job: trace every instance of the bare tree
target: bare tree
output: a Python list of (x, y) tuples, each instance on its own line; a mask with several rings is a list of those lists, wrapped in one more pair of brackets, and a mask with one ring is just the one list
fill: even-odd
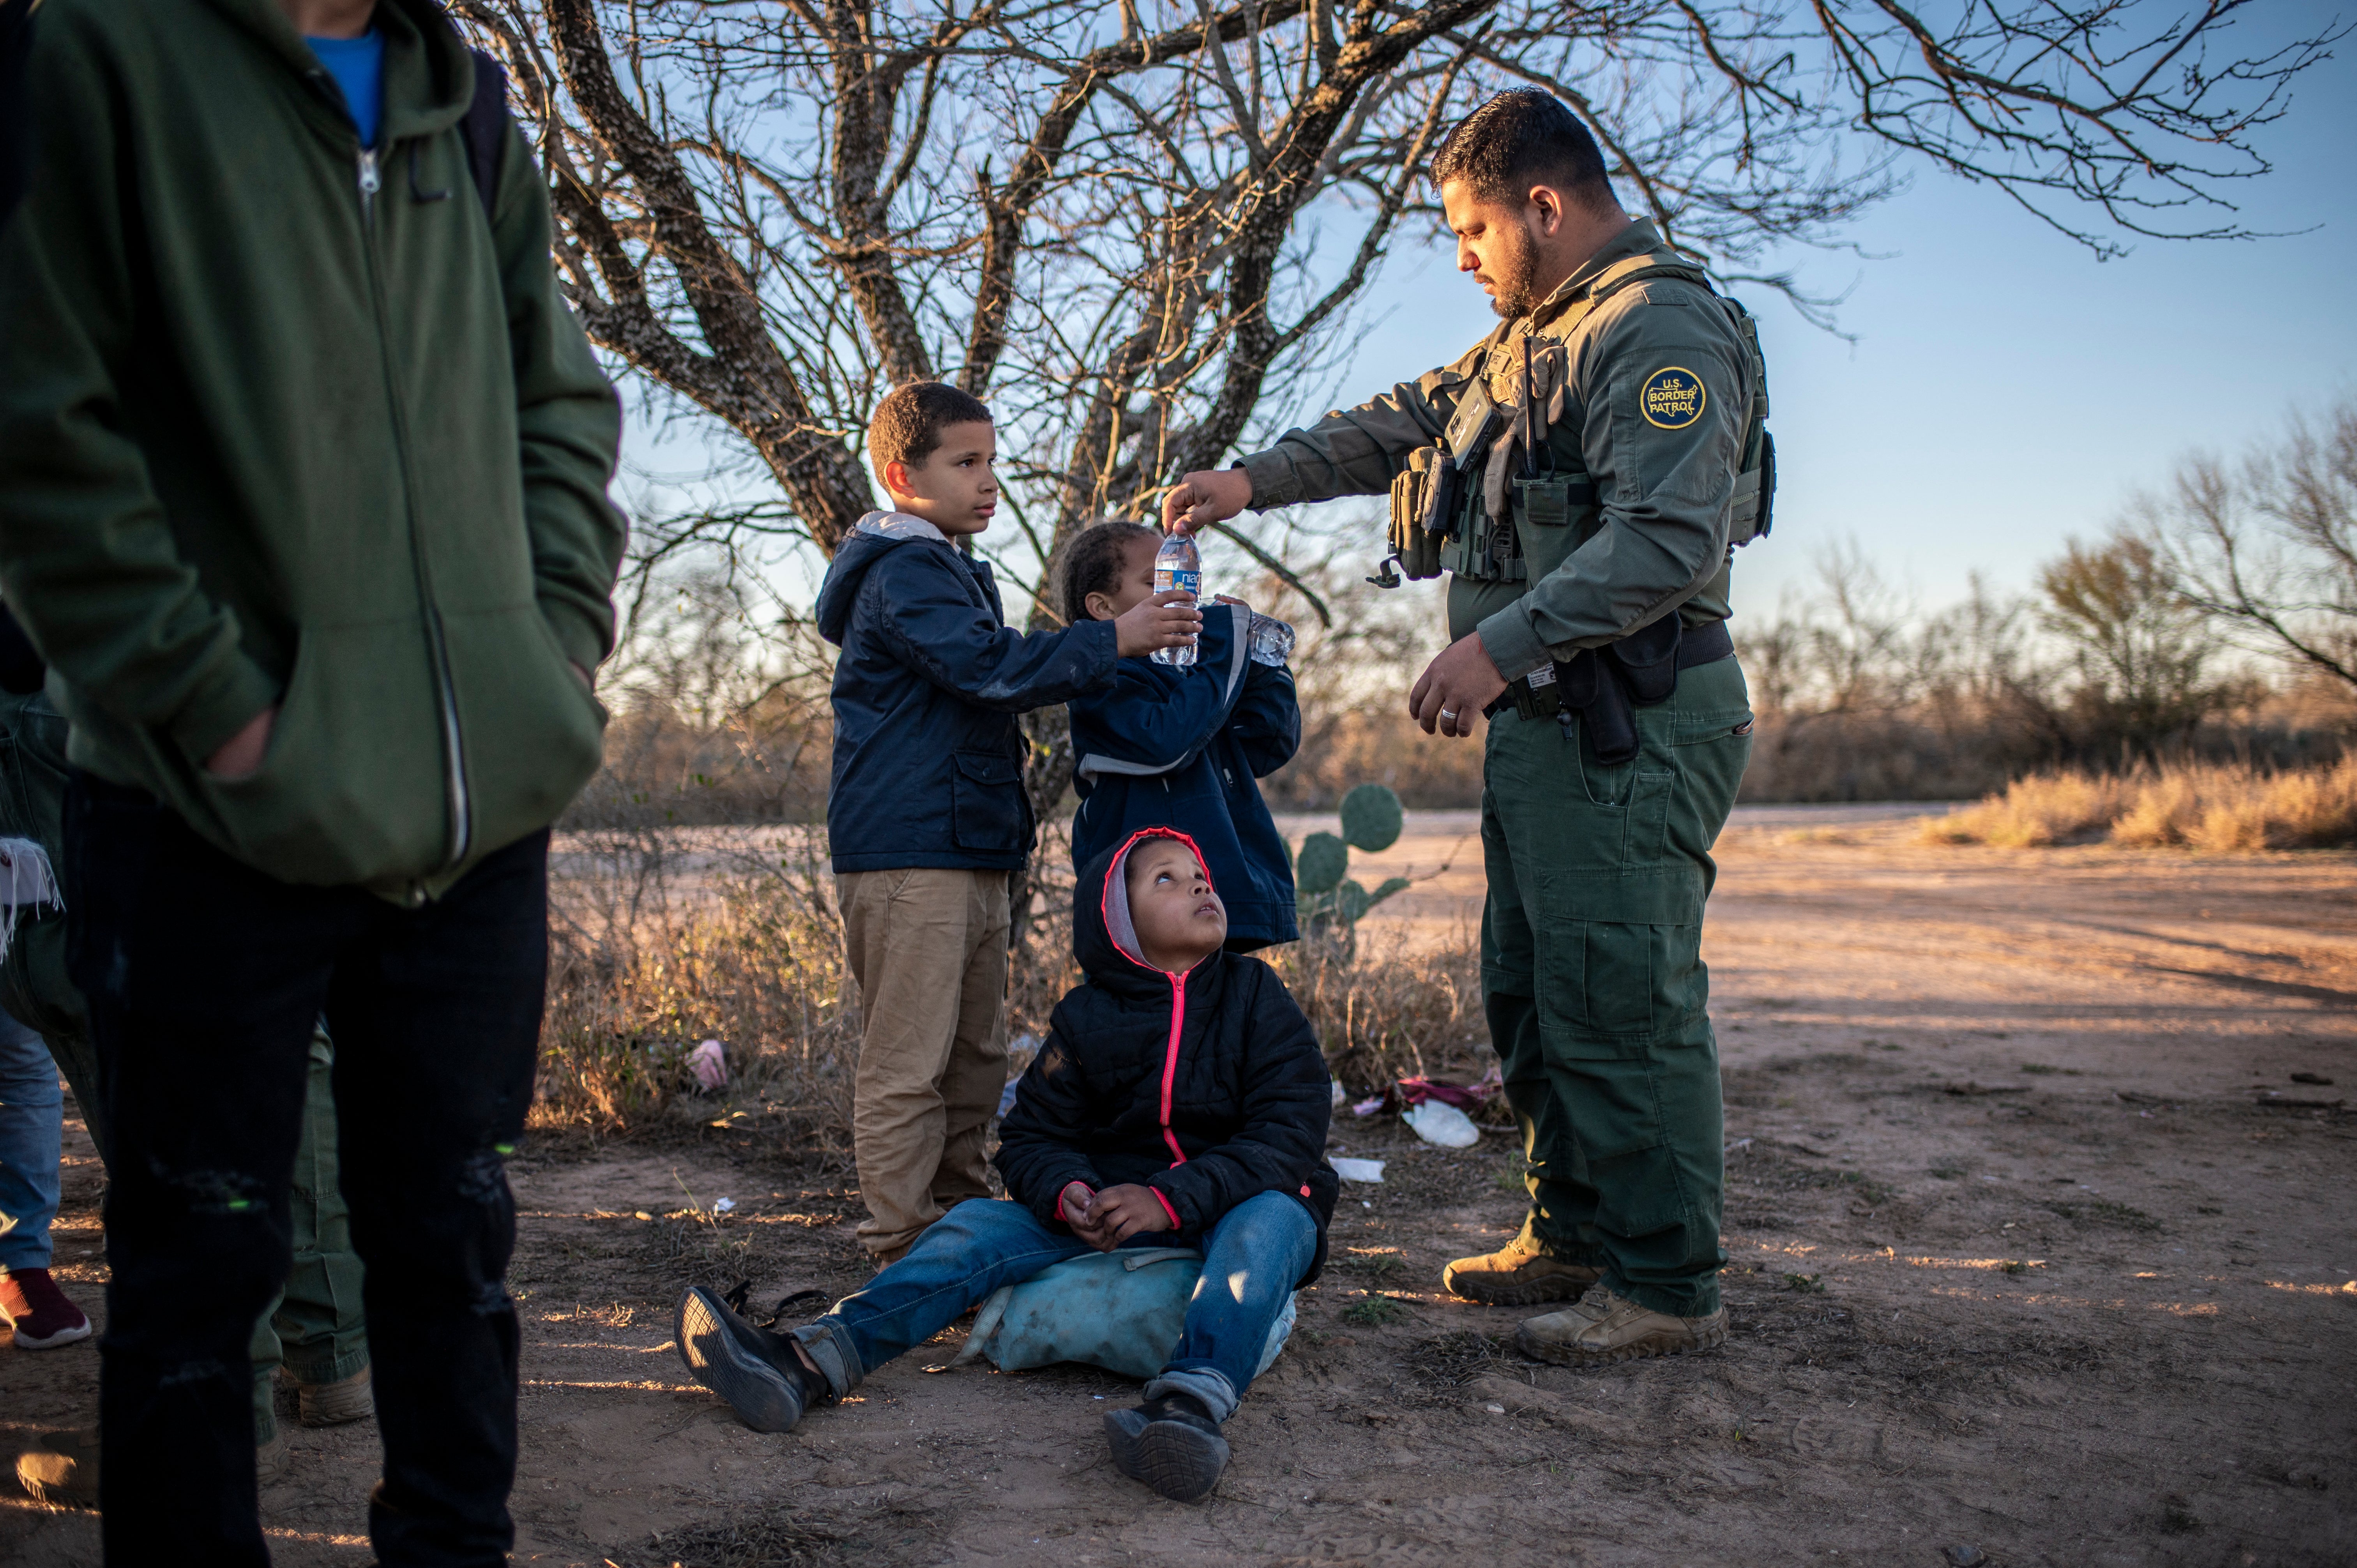
[(2070, 646), (2079, 670), (2079, 699), (2100, 727), (2136, 754), (2150, 756), (2165, 739), (2190, 731), (2224, 698), (2223, 689), (2207, 678), (2220, 644), (2205, 616), (2178, 595), (2166, 564), (2148, 541), (2120, 532), (2097, 546), (2069, 542), (2063, 553), (2040, 570), (2044, 625)]
[(2212, 0), (2184, 15), (2136, 0), (1964, 0), (1933, 23), (1886, 1), (1819, 0), (1790, 10), (1738, 0), (460, 0), (458, 10), (509, 61), (549, 170), (567, 288), (595, 338), (656, 385), (726, 424), (767, 470), (783, 503), (656, 527), (646, 557), (683, 542), (789, 535), (830, 551), (872, 499), (855, 440), (880, 389), (936, 375), (993, 398), (1012, 437), (1018, 529), (1035, 562), (1077, 523), (1104, 513), (1141, 514), (1173, 474), (1216, 461), (1246, 435), (1264, 399), (1318, 370), (1405, 217), (1429, 209), (1415, 178), (1436, 137), (1475, 100), (1502, 85), (1536, 82), (1558, 93), (1596, 128), (1625, 190), (1674, 240), (1738, 277), (1774, 242), (1825, 240), (1892, 185), (1899, 150), (2000, 188), (2100, 248), (2113, 232), (2232, 234), (2231, 182), (2264, 171), (2248, 134), (2283, 111), (2289, 83), (2330, 41), (2330, 30), (2237, 54), (2226, 40), (2247, 0)]
[[(1405, 222), (1430, 223), (1434, 196), (1418, 182), (1431, 148), (1452, 121), (1499, 87), (1534, 84), (1560, 95), (1596, 132), (1628, 203), (1724, 275), (1813, 303), (1760, 263), (1780, 243), (1838, 243), (1845, 225), (1900, 182), (1905, 156), (1996, 185), (2100, 250), (2136, 233), (2231, 234), (2233, 184), (2266, 171), (2250, 141), (2336, 34), (2330, 26), (2238, 51), (2232, 38), (2252, 0), (2202, 0), (2180, 14), (2159, 0), (1960, 0), (1929, 21), (1888, 0), (454, 0), (458, 14), (508, 64), (551, 184), (561, 276), (591, 336), (672, 409), (695, 410), (734, 436), (754, 480), (728, 508), (639, 520), (640, 571), (695, 545), (742, 553), (803, 542), (829, 554), (875, 498), (858, 454), (867, 412), (892, 383), (939, 376), (988, 398), (1000, 425), (1013, 531), (986, 545), (1035, 626), (1055, 622), (1038, 592), (1042, 566), (1074, 529), (1104, 515), (1148, 516), (1164, 486), (1265, 434), (1264, 408), (1288, 408), (1346, 347), (1353, 306)], [(1033, 800), (1050, 807), (1070, 777), (1060, 711), (1031, 720)], [(1266, 541), (1266, 520), (1228, 536), (1324, 619), (1326, 604)]]
[(2296, 415), (2280, 442), (2254, 450), (2238, 469), (2201, 456), (2186, 460), (2168, 490), (2140, 498), (2134, 510), (2136, 531), (2165, 566), (2177, 594), (2248, 647), (2357, 687), (2357, 402), (2343, 402), (2318, 427)]

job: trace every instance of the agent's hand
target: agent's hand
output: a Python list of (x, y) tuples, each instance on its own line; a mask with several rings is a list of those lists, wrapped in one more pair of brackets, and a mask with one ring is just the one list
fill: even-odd
[(1190, 534), (1213, 522), (1223, 521), (1249, 506), (1254, 496), (1251, 477), (1241, 468), (1190, 471), (1165, 498), (1163, 511), (1165, 531)]
[(278, 709), (274, 704), (256, 714), (204, 760), (205, 770), (217, 779), (231, 782), (249, 778), (260, 771), (274, 728)]
[(1149, 596), (1115, 618), (1118, 656), (1134, 657), (1188, 644), (1201, 628), (1201, 615), (1191, 594), (1174, 589)]
[(1125, 1183), (1095, 1193), (1085, 1228), (1074, 1226), (1081, 1238), (1102, 1251), (1110, 1251), (1135, 1234), (1167, 1231), (1171, 1228), (1169, 1217), (1159, 1199), (1145, 1186)]
[(1470, 634), (1454, 642), (1429, 664), (1410, 693), (1409, 706), (1412, 715), (1426, 733), (1452, 737), (1470, 736), (1482, 709), (1502, 693), (1507, 686), (1478, 634)]
[(1060, 1209), (1067, 1223), (1079, 1232), (1088, 1218), (1094, 1202), (1094, 1194), (1084, 1183), (1074, 1179), (1060, 1194)]

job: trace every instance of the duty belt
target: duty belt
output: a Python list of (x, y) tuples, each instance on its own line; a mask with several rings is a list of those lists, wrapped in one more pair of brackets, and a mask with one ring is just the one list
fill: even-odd
[(1599, 762), (1615, 765), (1635, 757), (1639, 748), (1633, 709), (1661, 703), (1674, 693), (1679, 671), (1734, 656), (1735, 648), (1725, 620), (1686, 628), (1674, 612), (1638, 632), (1601, 649), (1582, 650), (1568, 660), (1556, 660), (1509, 683), (1505, 693), (1483, 710), (1491, 718), (1511, 708), (1524, 721), (1555, 718), (1568, 736), (1575, 714), (1587, 723)]

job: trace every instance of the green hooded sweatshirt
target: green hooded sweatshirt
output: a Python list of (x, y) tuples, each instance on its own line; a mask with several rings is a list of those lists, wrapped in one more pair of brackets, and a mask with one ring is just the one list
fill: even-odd
[[(431, 0), (378, 0), (384, 46), (380, 145), (364, 151), (330, 78), (272, 0), (48, 0), (27, 81), (41, 143), (31, 191), (0, 245), (0, 590), (50, 664), (50, 693), (71, 722), (70, 759), (101, 778), (149, 790), (228, 854), (283, 882), (365, 887), (407, 903), (438, 895), (482, 856), (551, 822), (599, 765), (604, 713), (580, 677), (609, 651), (623, 523), (605, 496), (619, 437), (619, 403), (553, 277), (548, 198), (520, 133), (508, 132), (489, 219), (469, 177), (459, 123), (472, 97), (473, 59)], [(270, 704), (279, 714), (259, 773), (223, 782), (201, 761)]]

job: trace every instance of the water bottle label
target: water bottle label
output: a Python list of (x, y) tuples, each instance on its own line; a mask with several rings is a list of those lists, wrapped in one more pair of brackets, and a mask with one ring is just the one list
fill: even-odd
[(1169, 567), (1157, 565), (1155, 576), (1155, 592), (1182, 591), (1200, 597), (1200, 570), (1175, 570)]

